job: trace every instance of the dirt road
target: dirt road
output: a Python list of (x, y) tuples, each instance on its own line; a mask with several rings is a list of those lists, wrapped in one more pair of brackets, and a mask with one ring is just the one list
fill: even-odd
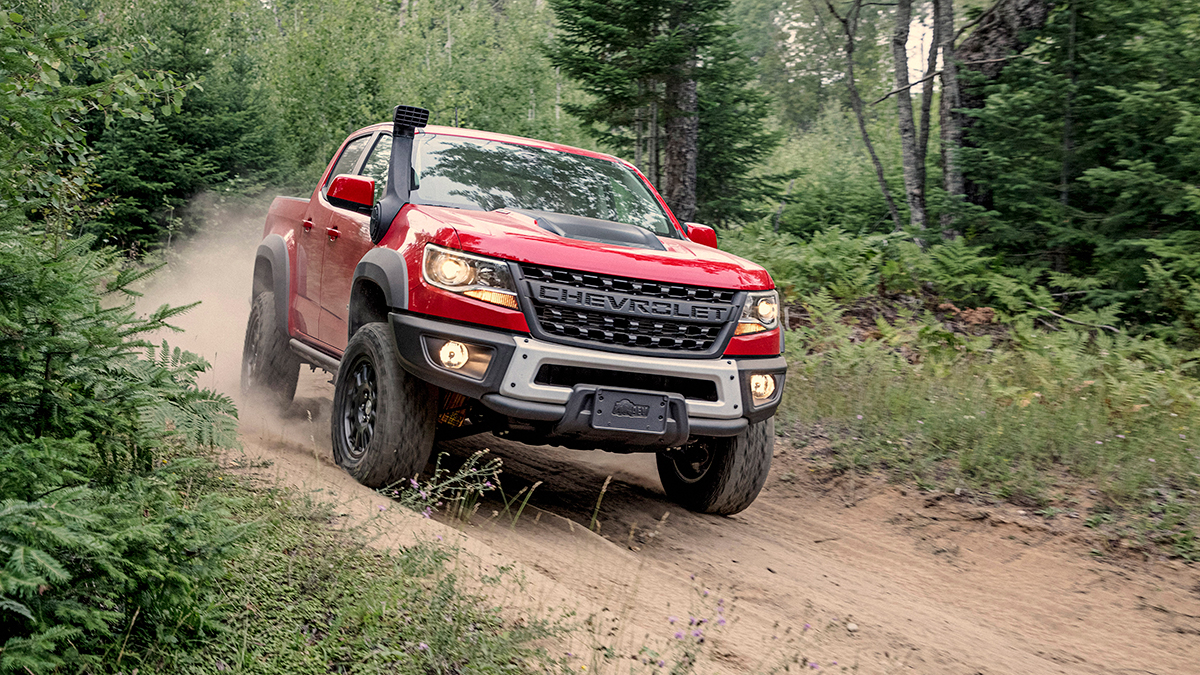
[[(1196, 568), (1168, 562), (1095, 559), (1081, 541), (1055, 533), (1039, 518), (1007, 508), (978, 508), (949, 497), (940, 500), (866, 478), (821, 482), (809, 470), (805, 455), (781, 439), (766, 489), (751, 509), (730, 518), (691, 514), (664, 500), (651, 456), (623, 456), (519, 445), (487, 435), (449, 443), (438, 448), (460, 458), (485, 448), (503, 459), (506, 495), (542, 480), (521, 519), (510, 527), (498, 500), (483, 504), (473, 523), (440, 526), (399, 514), (383, 523), (387, 541), (402, 542), (415, 531), (457, 533), (491, 565), (513, 560), (524, 575), (524, 607), (567, 607), (596, 616), (589, 635), (576, 635), (564, 648), (591, 664), (605, 647), (625, 659), (646, 645), (662, 651), (692, 639), (688, 617), (705, 618), (705, 667), (733, 672), (766, 671), (783, 666), (866, 673), (1200, 673), (1200, 575)], [(206, 384), (233, 392), (248, 301), (251, 257), (259, 225), (253, 224), (214, 245), (198, 244), (149, 294), (158, 302), (203, 298), (207, 303), (179, 324), (190, 331), (176, 344), (206, 354), (216, 366)], [(332, 462), (328, 445), (329, 376), (305, 371), (296, 403), (283, 418), (243, 409), (244, 458), (270, 462), (265, 472), (281, 481), (362, 510), (385, 506), (380, 497), (349, 480)], [(608, 475), (613, 477), (599, 510), (600, 536), (587, 532), (601, 487)]]

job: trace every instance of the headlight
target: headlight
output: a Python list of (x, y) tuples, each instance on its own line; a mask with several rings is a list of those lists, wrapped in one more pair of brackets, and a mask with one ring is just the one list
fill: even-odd
[(426, 283), (442, 289), (513, 309), (517, 309), (516, 288), (507, 263), (503, 261), (469, 254), (427, 243), (424, 250), (423, 275)]
[(776, 291), (768, 291), (764, 292), (753, 292), (749, 294), (743, 308), (742, 315), (734, 335), (745, 335), (770, 330), (778, 326), (778, 295)]

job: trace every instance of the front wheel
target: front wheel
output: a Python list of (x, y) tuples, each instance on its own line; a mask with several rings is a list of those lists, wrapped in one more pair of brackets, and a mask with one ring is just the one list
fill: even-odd
[(730, 515), (743, 511), (754, 501), (764, 485), (770, 468), (774, 442), (774, 417), (752, 424), (736, 436), (724, 438), (707, 437), (698, 439), (678, 450), (657, 455), (658, 473), (667, 497), (690, 510), (710, 514)]
[(431, 453), (435, 434), (437, 395), (432, 386), (412, 376), (401, 367), (393, 335), (385, 323), (370, 323), (359, 329), (348, 344), (336, 376), (331, 428), (333, 452), (336, 462), (361, 483), (371, 488), (383, 488), (415, 476), (423, 470)]

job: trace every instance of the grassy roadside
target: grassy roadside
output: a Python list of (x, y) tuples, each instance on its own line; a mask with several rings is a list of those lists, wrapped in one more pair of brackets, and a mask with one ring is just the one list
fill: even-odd
[(1053, 332), (1024, 325), (963, 327), (927, 311), (868, 318), (852, 316), (845, 306), (817, 296), (798, 309), (804, 324), (789, 335), (790, 374), (780, 415), (796, 446), (812, 448), (809, 461), (834, 472), (874, 470), (924, 489), (953, 491), (979, 502), (1009, 502), (1029, 508), (1043, 518), (1077, 518), (1112, 545), (1200, 561), (1200, 446), (1194, 436), (1200, 430), (1199, 385), (1191, 372), (1191, 354), (1131, 337), (1066, 328)]
[[(434, 541), (390, 551), (369, 547), (359, 531), (331, 529), (332, 506), (314, 503), (287, 490), (260, 486), (232, 475), (218, 473), (195, 478), (190, 489), (197, 495), (217, 495), (226, 505), (235, 521), (245, 524), (248, 534), (226, 564), (227, 573), (212, 586), (205, 601), (221, 611), (225, 619), (211, 631), (184, 641), (162, 640), (148, 651), (109, 662), (115, 671), (151, 673), (454, 673), (461, 672), (503, 673), (542, 672), (554, 666), (536, 641), (556, 634), (561, 628), (537, 619), (510, 620), (480, 595), (467, 590), (452, 562), (454, 548)], [(499, 583), (499, 579), (474, 579), (470, 583)]]

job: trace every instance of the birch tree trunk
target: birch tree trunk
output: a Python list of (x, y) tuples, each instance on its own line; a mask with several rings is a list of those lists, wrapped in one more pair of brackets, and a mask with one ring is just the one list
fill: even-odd
[(910, 213), (910, 225), (924, 230), (926, 225), (925, 200), (925, 188), (923, 182), (912, 105), (908, 69), (907, 47), (911, 17), (911, 0), (898, 0), (895, 15), (895, 30), (892, 37), (892, 49), (894, 65), (894, 88), (897, 92), (896, 97), (899, 130), (902, 153), (902, 164), (906, 198)]
[(857, 87), (854, 68), (855, 39), (857, 30), (857, 23), (863, 0), (855, 0), (846, 16), (841, 16), (830, 0), (826, 0), (825, 4), (832, 16), (839, 21), (843, 29), (843, 48), (846, 64), (846, 79), (851, 105), (856, 117), (862, 139), (875, 168), (878, 183), (894, 224), (894, 230), (903, 230), (903, 225), (886, 180), (884, 169), (872, 142), (866, 126), (863, 103)]
[(940, 45), (938, 35), (936, 16), (936, 6), (939, 0), (933, 0), (934, 16), (931, 20), (932, 28), (928, 53), (926, 69), (922, 86), (921, 107), (917, 141), (917, 155), (918, 181), (924, 190), (927, 186), (926, 163), (931, 122), (931, 112), (934, 89), (933, 79), (937, 69), (937, 57)]

